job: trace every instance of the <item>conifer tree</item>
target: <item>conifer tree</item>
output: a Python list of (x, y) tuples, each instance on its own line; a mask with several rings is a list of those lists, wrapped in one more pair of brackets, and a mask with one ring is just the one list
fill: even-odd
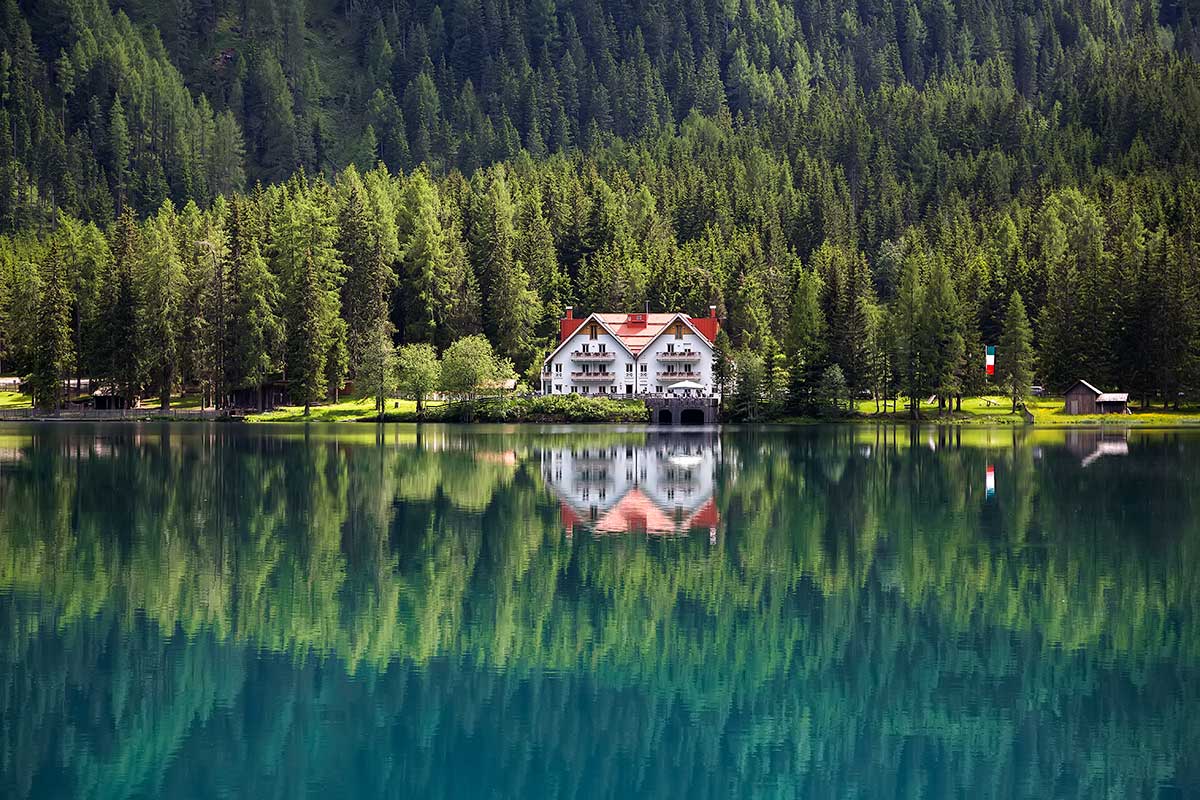
[(923, 360), (928, 366), (929, 388), (938, 395), (939, 410), (946, 410), (953, 399), (961, 390), (960, 376), (962, 362), (965, 354), (960, 322), (960, 309), (944, 258), (935, 256), (924, 295), (922, 348)]
[(1012, 399), (1012, 412), (1016, 413), (1019, 403), (1030, 394), (1033, 377), (1034, 357), (1032, 341), (1033, 335), (1020, 292), (1014, 291), (1010, 298), (1003, 324), (1003, 331), (997, 352), (997, 377)]
[(117, 221), (112, 246), (113, 261), (112, 270), (106, 281), (106, 290), (103, 305), (102, 344), (100, 348), (100, 374), (105, 384), (123, 399), (127, 407), (133, 406), (141, 391), (144, 371), (144, 348), (140, 330), (141, 306), (135, 279), (135, 271), (140, 253), (141, 241), (131, 212), (127, 209)]
[(399, 298), (400, 337), (403, 342), (432, 342), (439, 340), (440, 328), (449, 305), (457, 300), (451, 297), (451, 281), (449, 259), (439, 212), (437, 191), (424, 170), (418, 170), (408, 179), (400, 208), (397, 234), (401, 249), (400, 262), (404, 289)]
[(366, 192), (356, 171), (351, 168), (341, 177), (347, 188), (339, 215), (337, 247), (342, 261), (346, 266), (346, 280), (342, 290), (342, 305), (347, 325), (347, 345), (351, 364), (359, 364), (367, 346), (380, 329), (382, 322), (388, 319), (388, 299), (393, 283), (393, 274), (385, 261), (382, 243), (367, 202)]
[(292, 401), (304, 404), (306, 416), (313, 403), (340, 384), (344, 368), (345, 326), (339, 315), (339, 291), (344, 278), (344, 267), (334, 247), (335, 226), (326, 205), (328, 198), (314, 190), (307, 194), (297, 187), (295, 195), (285, 200), (277, 221), (277, 242), (274, 249), (285, 281), (286, 331), (286, 374), (293, 393)]
[(258, 409), (263, 409), (263, 386), (277, 366), (274, 355), (280, 350), (281, 328), (276, 312), (278, 304), (278, 290), (275, 277), (268, 268), (256, 241), (251, 240), (240, 246), (230, 273), (230, 302), (236, 333), (231, 342), (228, 355), (229, 365), (228, 385), (234, 389), (256, 389)]
[(66, 285), (62, 253), (56, 245), (51, 247), (41, 270), (41, 296), (37, 308), (37, 326), (31, 382), (33, 404), (39, 408), (49, 410), (62, 408), (65, 382), (74, 366), (75, 356), (70, 327), (71, 313), (71, 298)]
[(791, 363), (791, 376), (790, 395), (793, 411), (800, 411), (811, 408), (813, 392), (820, 375), (826, 352), (825, 319), (820, 302), (822, 283), (820, 276), (814, 271), (800, 270), (793, 293), (786, 340), (787, 355)]
[(186, 288), (185, 277), (174, 236), (176, 220), (173, 206), (168, 201), (154, 218), (147, 221), (142, 237), (143, 254), (139, 264), (142, 301), (141, 336), (145, 346), (146, 367), (153, 387), (157, 389), (162, 410), (169, 408), (171, 395), (179, 376), (182, 343), (180, 339), (184, 326), (183, 305)]

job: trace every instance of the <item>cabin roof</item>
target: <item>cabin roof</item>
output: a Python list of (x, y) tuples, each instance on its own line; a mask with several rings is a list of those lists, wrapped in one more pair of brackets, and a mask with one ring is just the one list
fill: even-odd
[(1128, 402), (1129, 393), (1102, 393), (1097, 396), (1096, 402), (1101, 403), (1123, 403)]
[(1077, 387), (1082, 386), (1086, 388), (1095, 395), (1099, 396), (1104, 394), (1101, 390), (1083, 379), (1078, 379), (1075, 384), (1068, 388), (1067, 393), (1069, 393)]

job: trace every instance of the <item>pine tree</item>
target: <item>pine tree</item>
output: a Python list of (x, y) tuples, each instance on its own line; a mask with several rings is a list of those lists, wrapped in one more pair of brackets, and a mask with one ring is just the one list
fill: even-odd
[(825, 319), (820, 302), (822, 283), (820, 276), (814, 271), (803, 270), (798, 274), (793, 294), (786, 341), (787, 355), (791, 363), (791, 378), (790, 395), (793, 411), (811, 410), (813, 393), (823, 367), (826, 349)]
[(342, 290), (343, 314), (347, 324), (347, 345), (351, 365), (360, 363), (364, 352), (384, 321), (388, 319), (388, 297), (392, 287), (394, 277), (384, 258), (382, 243), (367, 202), (365, 190), (356, 172), (352, 168), (341, 177), (348, 188), (339, 214), (337, 248), (347, 269), (346, 280)]
[(1020, 401), (1030, 394), (1034, 367), (1033, 334), (1020, 292), (1013, 291), (1004, 317), (1003, 330), (997, 354), (997, 374), (1000, 382), (1011, 396), (1013, 413), (1017, 412)]
[(176, 223), (174, 209), (169, 200), (154, 218), (147, 221), (142, 238), (143, 254), (139, 265), (142, 302), (142, 313), (140, 318), (141, 336), (146, 348), (146, 364), (153, 387), (157, 388), (162, 409), (169, 408), (171, 395), (179, 376), (181, 342), (180, 338), (184, 325), (182, 314), (186, 287), (184, 271), (174, 236)]
[(440, 326), (451, 302), (451, 279), (444, 233), (439, 215), (437, 191), (424, 170), (417, 170), (406, 183), (400, 209), (397, 235), (401, 250), (400, 262), (403, 290), (399, 299), (400, 339), (405, 342), (433, 342), (439, 340)]
[(249, 240), (241, 245), (233, 268), (230, 272), (230, 300), (236, 333), (231, 342), (228, 355), (229, 369), (228, 385), (234, 389), (256, 389), (258, 410), (263, 410), (263, 386), (275, 369), (275, 358), (282, 336), (281, 326), (275, 310), (278, 304), (278, 290), (275, 277), (268, 268), (256, 241)]
[(310, 412), (311, 404), (321, 399), (333, 384), (339, 384), (344, 367), (345, 326), (340, 317), (339, 291), (344, 278), (344, 267), (334, 247), (335, 226), (328, 211), (329, 198), (313, 189), (308, 195), (297, 190), (296, 195), (284, 201), (279, 219), (275, 223), (277, 230), (277, 242), (274, 248), (285, 283), (286, 354), (285, 369), (294, 402), (303, 403), (306, 415)]
[(58, 246), (53, 245), (41, 269), (41, 296), (37, 308), (37, 325), (32, 372), (30, 376), (33, 404), (39, 408), (53, 411), (62, 407), (64, 394), (64, 383), (75, 363), (75, 354), (71, 333), (71, 297), (66, 285), (62, 253)]
[(128, 208), (117, 221), (111, 248), (113, 256), (112, 270), (106, 281), (106, 290), (103, 302), (102, 344), (99, 350), (99, 369), (103, 382), (123, 400), (128, 408), (134, 405), (142, 387), (144, 363), (144, 346), (140, 332), (141, 305), (135, 281), (135, 271), (140, 253), (141, 241), (131, 213)]
[(529, 287), (530, 280), (523, 264), (516, 260), (515, 247), (514, 206), (504, 174), (497, 170), (493, 175), (483, 205), (484, 211), (483, 228), (479, 237), (480, 269), (487, 278), (488, 291), (484, 297), (485, 316), (484, 321), (485, 331), (496, 344), (498, 357), (510, 359), (522, 368), (528, 364), (537, 348), (535, 328), (541, 317), (540, 301), (536, 293)]
[(964, 343), (961, 331), (961, 314), (957, 298), (944, 258), (935, 256), (924, 296), (922, 349), (924, 362), (928, 365), (929, 388), (938, 396), (939, 409), (944, 410), (948, 408), (953, 397), (961, 391), (960, 377), (964, 351)]
[(909, 398), (912, 419), (920, 419), (920, 403), (931, 383), (930, 377), (929, 354), (924, 351), (926, 326), (924, 305), (926, 294), (922, 273), (924, 254), (919, 244), (913, 244), (903, 260), (900, 282), (892, 311), (896, 350), (895, 362), (900, 384), (904, 394)]

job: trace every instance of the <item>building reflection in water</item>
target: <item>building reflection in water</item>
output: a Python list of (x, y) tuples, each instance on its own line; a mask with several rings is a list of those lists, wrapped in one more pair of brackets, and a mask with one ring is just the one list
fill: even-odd
[(720, 516), (714, 499), (714, 480), (720, 449), (719, 441), (713, 436), (650, 436), (643, 445), (625, 444), (606, 446), (562, 447), (540, 451), (543, 478), (559, 497), (562, 520), (569, 537), (580, 527), (598, 534), (642, 533), (663, 536), (684, 535), (696, 529), (708, 530), (710, 541), (715, 539)]
[(1125, 456), (1129, 454), (1129, 429), (1117, 429), (1115, 430), (1087, 430), (1067, 431), (1066, 436), (1066, 447), (1079, 458), (1081, 466), (1086, 468), (1104, 456)]

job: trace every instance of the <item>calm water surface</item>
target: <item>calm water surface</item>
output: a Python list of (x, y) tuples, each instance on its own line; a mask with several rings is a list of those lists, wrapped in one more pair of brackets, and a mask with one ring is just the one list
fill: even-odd
[(678, 436), (633, 429), (36, 425), (0, 425), (0, 797), (7, 798), (820, 798), (1200, 798), (1200, 432), (944, 431), (902, 427), (724, 431)]

